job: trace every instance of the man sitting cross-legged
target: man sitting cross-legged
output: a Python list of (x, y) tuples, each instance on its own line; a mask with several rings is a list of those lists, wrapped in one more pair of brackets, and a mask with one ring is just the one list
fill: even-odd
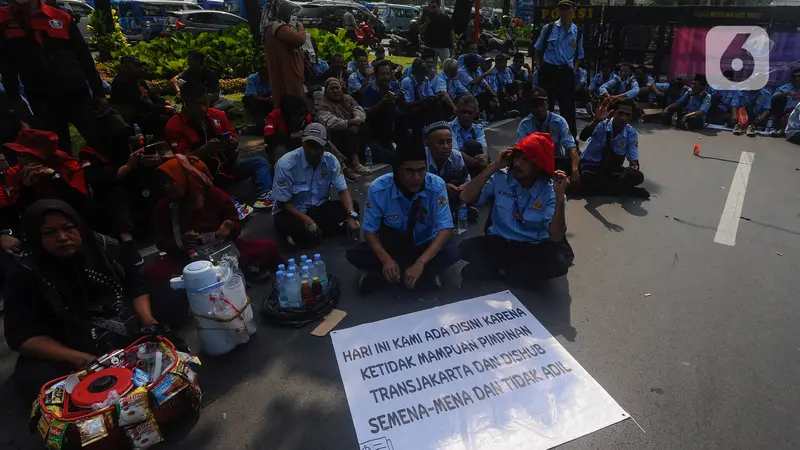
[(671, 125), (673, 121), (673, 115), (677, 115), (675, 126), (679, 128), (687, 130), (692, 129), (704, 128), (707, 123), (707, 115), (710, 109), (712, 101), (711, 96), (707, 90), (707, 85), (706, 76), (699, 74), (694, 77), (691, 90), (684, 93), (680, 98), (665, 109), (663, 118), (664, 124)]
[(453, 141), (453, 148), (461, 153), (470, 174), (475, 175), (479, 174), (489, 163), (484, 126), (475, 122), (479, 108), (478, 101), (471, 95), (464, 95), (457, 101), (457, 117), (449, 123)]
[(363, 293), (382, 279), (391, 283), (402, 283), (412, 290), (421, 279), (437, 286), (442, 285), (439, 276), (445, 269), (459, 260), (460, 256), (458, 247), (450, 241), (453, 229), (453, 222), (448, 203), (445, 182), (439, 177), (427, 172), (426, 154), (421, 146), (398, 147), (393, 173), (383, 175), (375, 180), (370, 186), (365, 207), (364, 232), (366, 242), (357, 244), (349, 249), (346, 256), (349, 262), (364, 272), (359, 281), (359, 290)]
[(514, 148), (504, 150), (498, 159), (464, 187), (461, 196), (462, 201), (482, 205), (492, 201), (491, 222), (486, 235), (467, 239), (460, 244), (463, 259), (470, 263), (461, 270), (464, 280), (494, 278), (505, 275), (508, 282), (518, 284), (558, 277), (567, 274), (568, 266), (560, 241), (565, 238), (565, 192), (569, 182), (564, 171), (555, 170), (553, 141), (549, 134), (536, 132), (518, 142)]
[[(302, 137), (302, 147), (286, 153), (276, 164), (273, 192), (275, 203), (273, 207), (274, 222), (277, 232), (290, 243), (305, 247), (318, 244), (322, 237), (358, 233), (358, 205), (351, 197), (339, 163), (336, 158), (326, 150), (329, 143), (327, 132), (324, 126), (318, 123), (311, 123), (305, 127)], [(339, 201), (328, 200), (332, 186), (338, 192)]]
[[(581, 185), (580, 194), (585, 195), (625, 195), (648, 198), (650, 194), (646, 189), (635, 187), (642, 183), (644, 178), (639, 166), (638, 133), (630, 124), (635, 106), (634, 100), (626, 99), (616, 103), (613, 118), (608, 118), (610, 101), (606, 99), (597, 110), (595, 119), (581, 132), (581, 139), (588, 139), (588, 144), (581, 158)], [(623, 167), (623, 163), (626, 158), (629, 163), (628, 167)]]

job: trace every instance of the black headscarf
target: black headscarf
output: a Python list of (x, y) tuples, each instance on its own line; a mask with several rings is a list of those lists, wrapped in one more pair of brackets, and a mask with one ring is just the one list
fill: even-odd
[[(64, 201), (52, 199), (38, 201), (25, 210), (22, 221), (24, 248), (20, 263), (34, 273), (39, 281), (42, 291), (56, 314), (66, 319), (87, 320), (92, 317), (115, 317), (123, 310), (124, 291), (123, 286), (124, 270), (111, 256), (108, 243), (110, 239), (96, 234), (89, 230), (82, 218), (73, 208)], [(59, 257), (46, 252), (42, 245), (41, 226), (45, 215), (53, 212), (61, 213), (76, 225), (82, 237), (82, 246), (72, 257)]]

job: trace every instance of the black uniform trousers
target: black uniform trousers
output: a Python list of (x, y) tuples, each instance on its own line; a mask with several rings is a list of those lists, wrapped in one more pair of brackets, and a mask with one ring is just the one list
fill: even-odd
[[(309, 234), (302, 220), (289, 212), (283, 211), (278, 212), (274, 218), (274, 224), (277, 231), (283, 238), (291, 237), (295, 244), (301, 247), (309, 247), (319, 244), (322, 237), (328, 237), (344, 235), (347, 233), (347, 221), (349, 217), (340, 201), (329, 200), (321, 205), (309, 208), (306, 213), (318, 226), (321, 230), (321, 235), (315, 236)], [(353, 200), (354, 211), (359, 212), (359, 204)]]
[(573, 136), (577, 136), (577, 132), (575, 114), (575, 75), (573, 69), (566, 65), (557, 66), (544, 63), (539, 71), (539, 85), (547, 92), (550, 112), (554, 110), (555, 103), (558, 102), (560, 110), (559, 114), (566, 120), (569, 126), (570, 132)]

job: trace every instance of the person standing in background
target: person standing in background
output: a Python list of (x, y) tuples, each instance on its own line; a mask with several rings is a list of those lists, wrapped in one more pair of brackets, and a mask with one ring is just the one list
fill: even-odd
[(420, 32), (423, 33), (425, 45), (435, 51), (438, 58), (442, 61), (451, 57), (451, 49), (455, 43), (454, 29), (450, 17), (440, 12), (439, 0), (430, 0), (428, 8), (429, 15), (420, 27)]
[(266, 24), (262, 25), (263, 47), (267, 62), (273, 105), (280, 105), (281, 98), (285, 93), (305, 97), (304, 55), (301, 49), (306, 42), (306, 33), (302, 23), (298, 22), (296, 31), (289, 23), (295, 7), (290, 3), (283, 0), (271, 0), (265, 12), (266, 16)]
[(575, 121), (575, 74), (579, 66), (579, 62), (584, 56), (582, 41), (582, 33), (573, 22), (575, 10), (575, 3), (570, 0), (561, 0), (558, 4), (560, 19), (544, 26), (540, 35), (535, 44), (536, 57), (539, 61), (539, 86), (549, 93), (548, 103), (552, 112), (556, 102), (559, 102), (560, 114), (568, 123), (571, 134), (575, 137), (577, 133)]

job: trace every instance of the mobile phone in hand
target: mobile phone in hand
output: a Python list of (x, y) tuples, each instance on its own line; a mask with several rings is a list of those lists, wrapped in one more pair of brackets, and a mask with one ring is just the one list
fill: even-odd
[(232, 135), (233, 134), (229, 131), (222, 133), (219, 138), (220, 141), (225, 142), (229, 141)]

